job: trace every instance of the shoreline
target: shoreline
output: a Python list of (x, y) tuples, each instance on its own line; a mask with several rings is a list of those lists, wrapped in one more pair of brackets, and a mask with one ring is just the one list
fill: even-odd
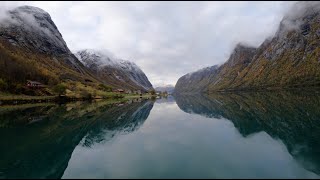
[(62, 104), (70, 102), (83, 101), (106, 100), (104, 101), (125, 100), (126, 100), (142, 98), (150, 98), (155, 97), (157, 96), (149, 95), (142, 95), (144, 96), (136, 95), (125, 95), (122, 97), (107, 97), (105, 98), (101, 97), (87, 98), (81, 97), (61, 96), (36, 96), (16, 95), (2, 95), (4, 96), (0, 96), (0, 106), (7, 105), (16, 105), (27, 104), (48, 103), (55, 103)]
[(264, 92), (281, 92), (285, 91), (290, 92), (311, 92), (320, 93), (320, 87), (301, 88), (285, 88), (275, 87), (273, 88), (260, 88), (242, 89), (227, 89), (217, 90), (205, 91), (187, 92), (176, 92), (172, 94), (177, 95), (185, 95), (204, 94), (209, 94), (207, 95), (218, 93), (245, 93)]

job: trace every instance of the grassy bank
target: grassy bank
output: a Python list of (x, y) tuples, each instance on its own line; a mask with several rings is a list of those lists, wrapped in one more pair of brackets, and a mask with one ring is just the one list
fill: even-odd
[(100, 95), (87, 97), (79, 95), (70, 94), (65, 96), (60, 97), (58, 96), (35, 96), (21, 95), (17, 95), (6, 93), (0, 93), (0, 105), (9, 105), (20, 104), (24, 104), (33, 103), (31, 104), (38, 103), (47, 103), (64, 102), (62, 103), (74, 101), (95, 100), (106, 100), (111, 102), (115, 101), (132, 99), (139, 98), (151, 98), (155, 95), (146, 94), (141, 96), (140, 95), (132, 94), (122, 94), (110, 92), (106, 93), (102, 96)]
[(0, 93), (0, 105), (20, 104), (33, 103), (31, 104), (38, 103), (43, 103), (54, 102), (56, 97), (57, 96), (35, 96), (21, 95), (17, 95), (5, 93)]

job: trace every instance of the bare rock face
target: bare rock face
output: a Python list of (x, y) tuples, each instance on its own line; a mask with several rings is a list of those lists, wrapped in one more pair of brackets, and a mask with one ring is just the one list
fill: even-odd
[(90, 50), (85, 50), (77, 51), (76, 55), (81, 62), (103, 81), (115, 87), (124, 88), (131, 90), (139, 90), (148, 91), (154, 88), (152, 86), (147, 77), (141, 69), (133, 62), (128, 61), (114, 58), (109, 54), (103, 51), (94, 50)]
[[(311, 87), (320, 86), (320, 21), (320, 2), (297, 2), (282, 20), (274, 37), (266, 39), (258, 48), (248, 47), (238, 44), (233, 51), (227, 61), (214, 72), (209, 74), (202, 78), (208, 81), (206, 86), (202, 88), (202, 92), (207, 92), (233, 90), (246, 90), (261, 89), (284, 88)], [(184, 89), (176, 85), (176, 92), (180, 91), (185, 92), (203, 85), (202, 81), (190, 81), (190, 84), (186, 84)], [(181, 80), (184, 76), (176, 83), (179, 84)], [(184, 83), (188, 83), (186, 80)]]
[(21, 6), (7, 12), (6, 13), (6, 18), (1, 21), (0, 33), (0, 37), (9, 42), (13, 45), (32, 53), (38, 53), (50, 56), (61, 61), (80, 73), (84, 74), (83, 66), (71, 52), (67, 46), (61, 34), (48, 13), (41, 9), (36, 7), (28, 6)]

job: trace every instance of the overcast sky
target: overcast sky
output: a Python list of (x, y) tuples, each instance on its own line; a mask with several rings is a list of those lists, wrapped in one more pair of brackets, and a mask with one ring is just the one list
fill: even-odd
[(48, 12), (57, 26), (68, 46), (72, 52), (82, 49), (106, 49), (111, 52), (117, 57), (135, 62), (145, 73), (154, 86), (165, 84), (175, 84), (179, 77), (183, 75), (201, 68), (225, 62), (237, 42), (244, 42), (254, 46), (260, 45), (264, 39), (274, 34), (285, 12), (293, 2), (205, 2), (142, 2), (100, 2), (0, 2), (6, 6), (29, 5), (37, 6)]

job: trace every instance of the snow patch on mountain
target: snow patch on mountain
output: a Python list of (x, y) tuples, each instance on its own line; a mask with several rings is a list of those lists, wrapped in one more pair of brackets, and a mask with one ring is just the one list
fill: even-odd
[[(84, 49), (86, 50), (77, 51), (79, 52), (75, 53), (76, 57), (86, 66), (90, 68), (93, 68), (97, 70), (102, 69), (106, 67), (116, 69), (126, 73), (124, 74), (133, 82), (139, 86), (145, 88), (143, 89), (148, 90), (152, 89), (152, 85), (151, 84), (148, 80), (141, 68), (133, 62), (117, 58), (111, 53), (106, 50), (102, 50)], [(117, 79), (122, 80), (121, 76), (116, 76)]]
[(107, 66), (115, 68), (133, 72), (142, 72), (142, 70), (133, 62), (116, 58), (114, 55), (103, 50), (103, 51), (96, 50), (90, 49), (85, 49), (87, 50), (82, 50), (75, 53), (76, 57), (85, 65), (89, 65), (93, 63), (99, 66), (100, 67)]

